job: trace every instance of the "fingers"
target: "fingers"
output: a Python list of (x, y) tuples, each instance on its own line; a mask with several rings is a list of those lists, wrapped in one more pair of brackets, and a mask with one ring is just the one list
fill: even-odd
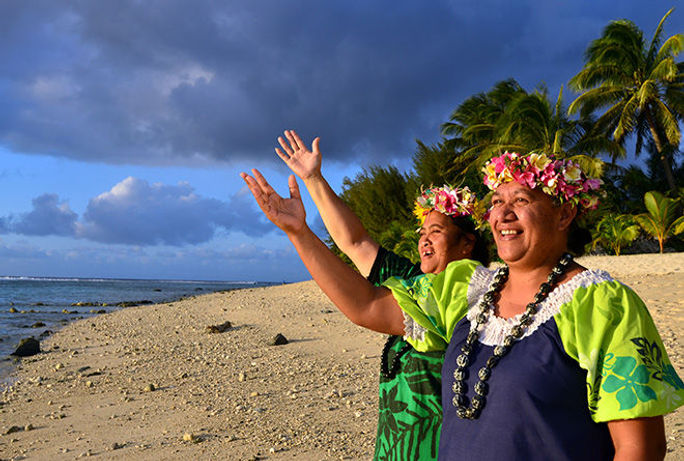
[(288, 179), (288, 184), (290, 193), (290, 197), (294, 199), (301, 200), (300, 190), (295, 177), (294, 175), (290, 175)]
[(288, 144), (282, 137), (278, 137), (277, 139), (283, 150), (288, 156), (288, 157), (292, 155), (293, 151)]
[(312, 149), (313, 153), (318, 154), (320, 153), (319, 147), (320, 141), (320, 137), (317, 137), (313, 140), (312, 145)]
[(288, 155), (282, 152), (279, 148), (275, 148), (275, 151), (278, 156), (287, 164), (291, 159), (290, 155)]
[(289, 130), (289, 132), (296, 145), (299, 149), (306, 149), (306, 147), (304, 143), (298, 134), (293, 130)]
[[(288, 162), (295, 153), (295, 152), (302, 151), (307, 152), (307, 148), (299, 135), (293, 130), (284, 130), (285, 139), (282, 137), (278, 137), (277, 140), (283, 150), (276, 147), (275, 152), (283, 161)], [(319, 147), (320, 138), (315, 138), (312, 145), (315, 151), (318, 151)]]
[(240, 175), (247, 185), (250, 191), (255, 198), (259, 206), (262, 207), (265, 202), (265, 198), (263, 193), (260, 187), (256, 182), (254, 178), (243, 172), (241, 172)]
[(252, 169), (252, 172), (257, 183), (263, 193), (267, 195), (272, 194), (277, 194), (273, 188), (265, 179), (261, 173), (256, 169)]
[(294, 130), (285, 130), (285, 135), (290, 143), (291, 146), (293, 150), (300, 150), (306, 147), (304, 145), (301, 141), (301, 140)]

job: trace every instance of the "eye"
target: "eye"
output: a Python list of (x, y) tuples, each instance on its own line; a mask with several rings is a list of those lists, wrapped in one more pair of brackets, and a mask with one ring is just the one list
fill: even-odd
[(498, 206), (503, 203), (503, 200), (502, 200), (498, 198), (494, 198), (496, 199), (492, 199), (491, 204), (492, 207), (497, 206)]
[(515, 199), (515, 203), (520, 204), (527, 204), (528, 202), (528, 200), (526, 198), (522, 197), (518, 197)]

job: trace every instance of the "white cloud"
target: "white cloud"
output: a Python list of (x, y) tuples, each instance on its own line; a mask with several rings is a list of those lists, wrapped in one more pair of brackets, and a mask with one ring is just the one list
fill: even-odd
[(275, 226), (267, 222), (255, 206), (252, 198), (241, 190), (225, 201), (199, 196), (188, 182), (183, 182), (173, 185), (150, 183), (143, 179), (128, 177), (90, 200), (80, 220), (77, 214), (55, 194), (44, 194), (34, 199), (32, 211), (26, 213), (12, 214), (0, 218), (0, 233), (39, 236), (63, 236), (80, 238), (96, 242), (146, 246), (153, 245), (168, 245), (172, 246), (195, 245), (212, 240), (219, 229), (222, 233), (241, 232), (252, 237), (258, 237), (275, 230)]

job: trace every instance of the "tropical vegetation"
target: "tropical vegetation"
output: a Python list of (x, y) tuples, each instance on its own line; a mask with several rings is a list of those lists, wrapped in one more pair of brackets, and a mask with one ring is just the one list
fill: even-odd
[[(410, 171), (403, 173), (395, 167), (369, 167), (353, 179), (345, 178), (341, 197), (359, 216), (373, 238), (389, 249), (415, 260), (416, 222), (411, 214), (413, 201), (422, 186), (449, 184), (453, 186), (467, 185), (482, 198), (488, 193), (481, 181), (481, 168), (489, 159), (506, 151), (547, 153), (559, 158), (571, 158), (604, 180), (606, 194), (599, 209), (585, 216), (581, 222), (595, 237), (587, 249), (618, 254), (645, 239), (657, 242), (661, 253), (669, 247), (684, 251), (682, 206), (684, 165), (680, 160), (681, 120), (684, 115), (684, 64), (676, 59), (684, 48), (684, 34), (665, 35), (665, 28), (671, 9), (663, 16), (650, 39), (631, 21), (622, 19), (610, 22), (585, 51), (585, 60), (577, 74), (569, 79), (568, 86), (577, 95), (567, 107), (565, 103), (563, 86), (553, 98), (544, 84), (528, 91), (512, 78), (496, 83), (492, 88), (469, 97), (459, 104), (441, 127), (442, 141), (430, 146), (418, 140)], [(622, 166), (631, 151), (642, 166)], [(646, 158), (637, 158), (643, 150), (647, 152)]]

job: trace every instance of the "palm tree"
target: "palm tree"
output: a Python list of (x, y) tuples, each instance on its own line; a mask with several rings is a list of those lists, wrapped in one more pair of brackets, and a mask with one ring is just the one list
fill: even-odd
[(639, 233), (639, 226), (635, 225), (632, 215), (626, 215), (608, 214), (601, 219), (594, 230), (594, 238), (592, 242), (592, 249), (599, 245), (611, 248), (615, 255), (619, 256), (622, 248), (630, 244), (635, 240)]
[(584, 170), (594, 176), (602, 176), (604, 163), (597, 156), (602, 153), (620, 156), (624, 154), (624, 149), (617, 143), (595, 132), (593, 120), (588, 116), (575, 120), (569, 118), (563, 104), (563, 87), (561, 87), (554, 104), (549, 98), (547, 89), (542, 85), (532, 93), (519, 95), (511, 101), (499, 123), (499, 151), (510, 150), (523, 153), (532, 152), (543, 152), (551, 154), (558, 158), (570, 158), (580, 164)]
[(602, 162), (594, 157), (601, 153), (608, 153), (612, 155), (624, 155), (624, 150), (619, 144), (592, 130), (593, 122), (588, 116), (575, 120), (570, 119), (563, 106), (563, 87), (555, 101), (549, 99), (547, 90), (543, 85), (530, 94), (511, 79), (498, 83), (490, 92), (476, 95), (468, 99), (455, 110), (451, 117), (451, 121), (442, 125), (442, 135), (453, 137), (445, 142), (446, 146), (461, 150), (461, 160), (458, 164), (459, 171), (463, 171), (464, 161), (467, 166), (466, 171), (477, 170), (493, 156), (508, 150), (523, 153), (535, 151), (550, 153), (560, 158), (570, 157), (579, 162), (595, 175), (601, 174)]
[(542, 85), (532, 93), (518, 95), (511, 101), (499, 123), (500, 139), (500, 149), (506, 149), (524, 153), (533, 151), (549, 153), (559, 158), (582, 155), (595, 157), (602, 153), (620, 156), (625, 152), (618, 144), (592, 131), (595, 122), (588, 116), (575, 120), (569, 118), (563, 106), (563, 89), (562, 85), (554, 103), (548, 96), (548, 90)]
[(670, 159), (665, 148), (667, 144), (678, 146), (681, 136), (678, 120), (684, 113), (684, 65), (674, 60), (684, 47), (684, 34), (677, 34), (663, 40), (663, 24), (672, 12), (672, 8), (662, 18), (650, 42), (646, 45), (642, 31), (630, 20), (616, 20), (606, 26), (601, 37), (591, 42), (585, 54), (585, 64), (582, 70), (570, 80), (570, 88), (582, 93), (570, 105), (569, 112), (587, 115), (605, 109), (596, 122), (599, 130), (612, 136), (621, 145), (629, 134), (636, 134), (636, 155), (640, 152), (644, 142), (650, 139), (654, 142), (670, 188), (676, 191), (676, 184)]
[(442, 135), (446, 138), (445, 147), (460, 153), (459, 157), (463, 159), (458, 166), (468, 165), (467, 169), (472, 169), (479, 172), (479, 167), (495, 153), (499, 151), (499, 122), (511, 102), (518, 96), (526, 94), (525, 90), (513, 79), (498, 82), (489, 92), (476, 94), (467, 99), (457, 107), (452, 114), (449, 121), (441, 125)]
[(679, 199), (671, 199), (656, 191), (650, 191), (645, 194), (644, 201), (647, 212), (636, 216), (635, 218), (640, 227), (647, 233), (657, 239), (659, 243), (660, 253), (663, 253), (664, 245), (665, 241), (672, 235), (677, 235), (684, 231), (684, 216), (682, 216), (679, 207)]

